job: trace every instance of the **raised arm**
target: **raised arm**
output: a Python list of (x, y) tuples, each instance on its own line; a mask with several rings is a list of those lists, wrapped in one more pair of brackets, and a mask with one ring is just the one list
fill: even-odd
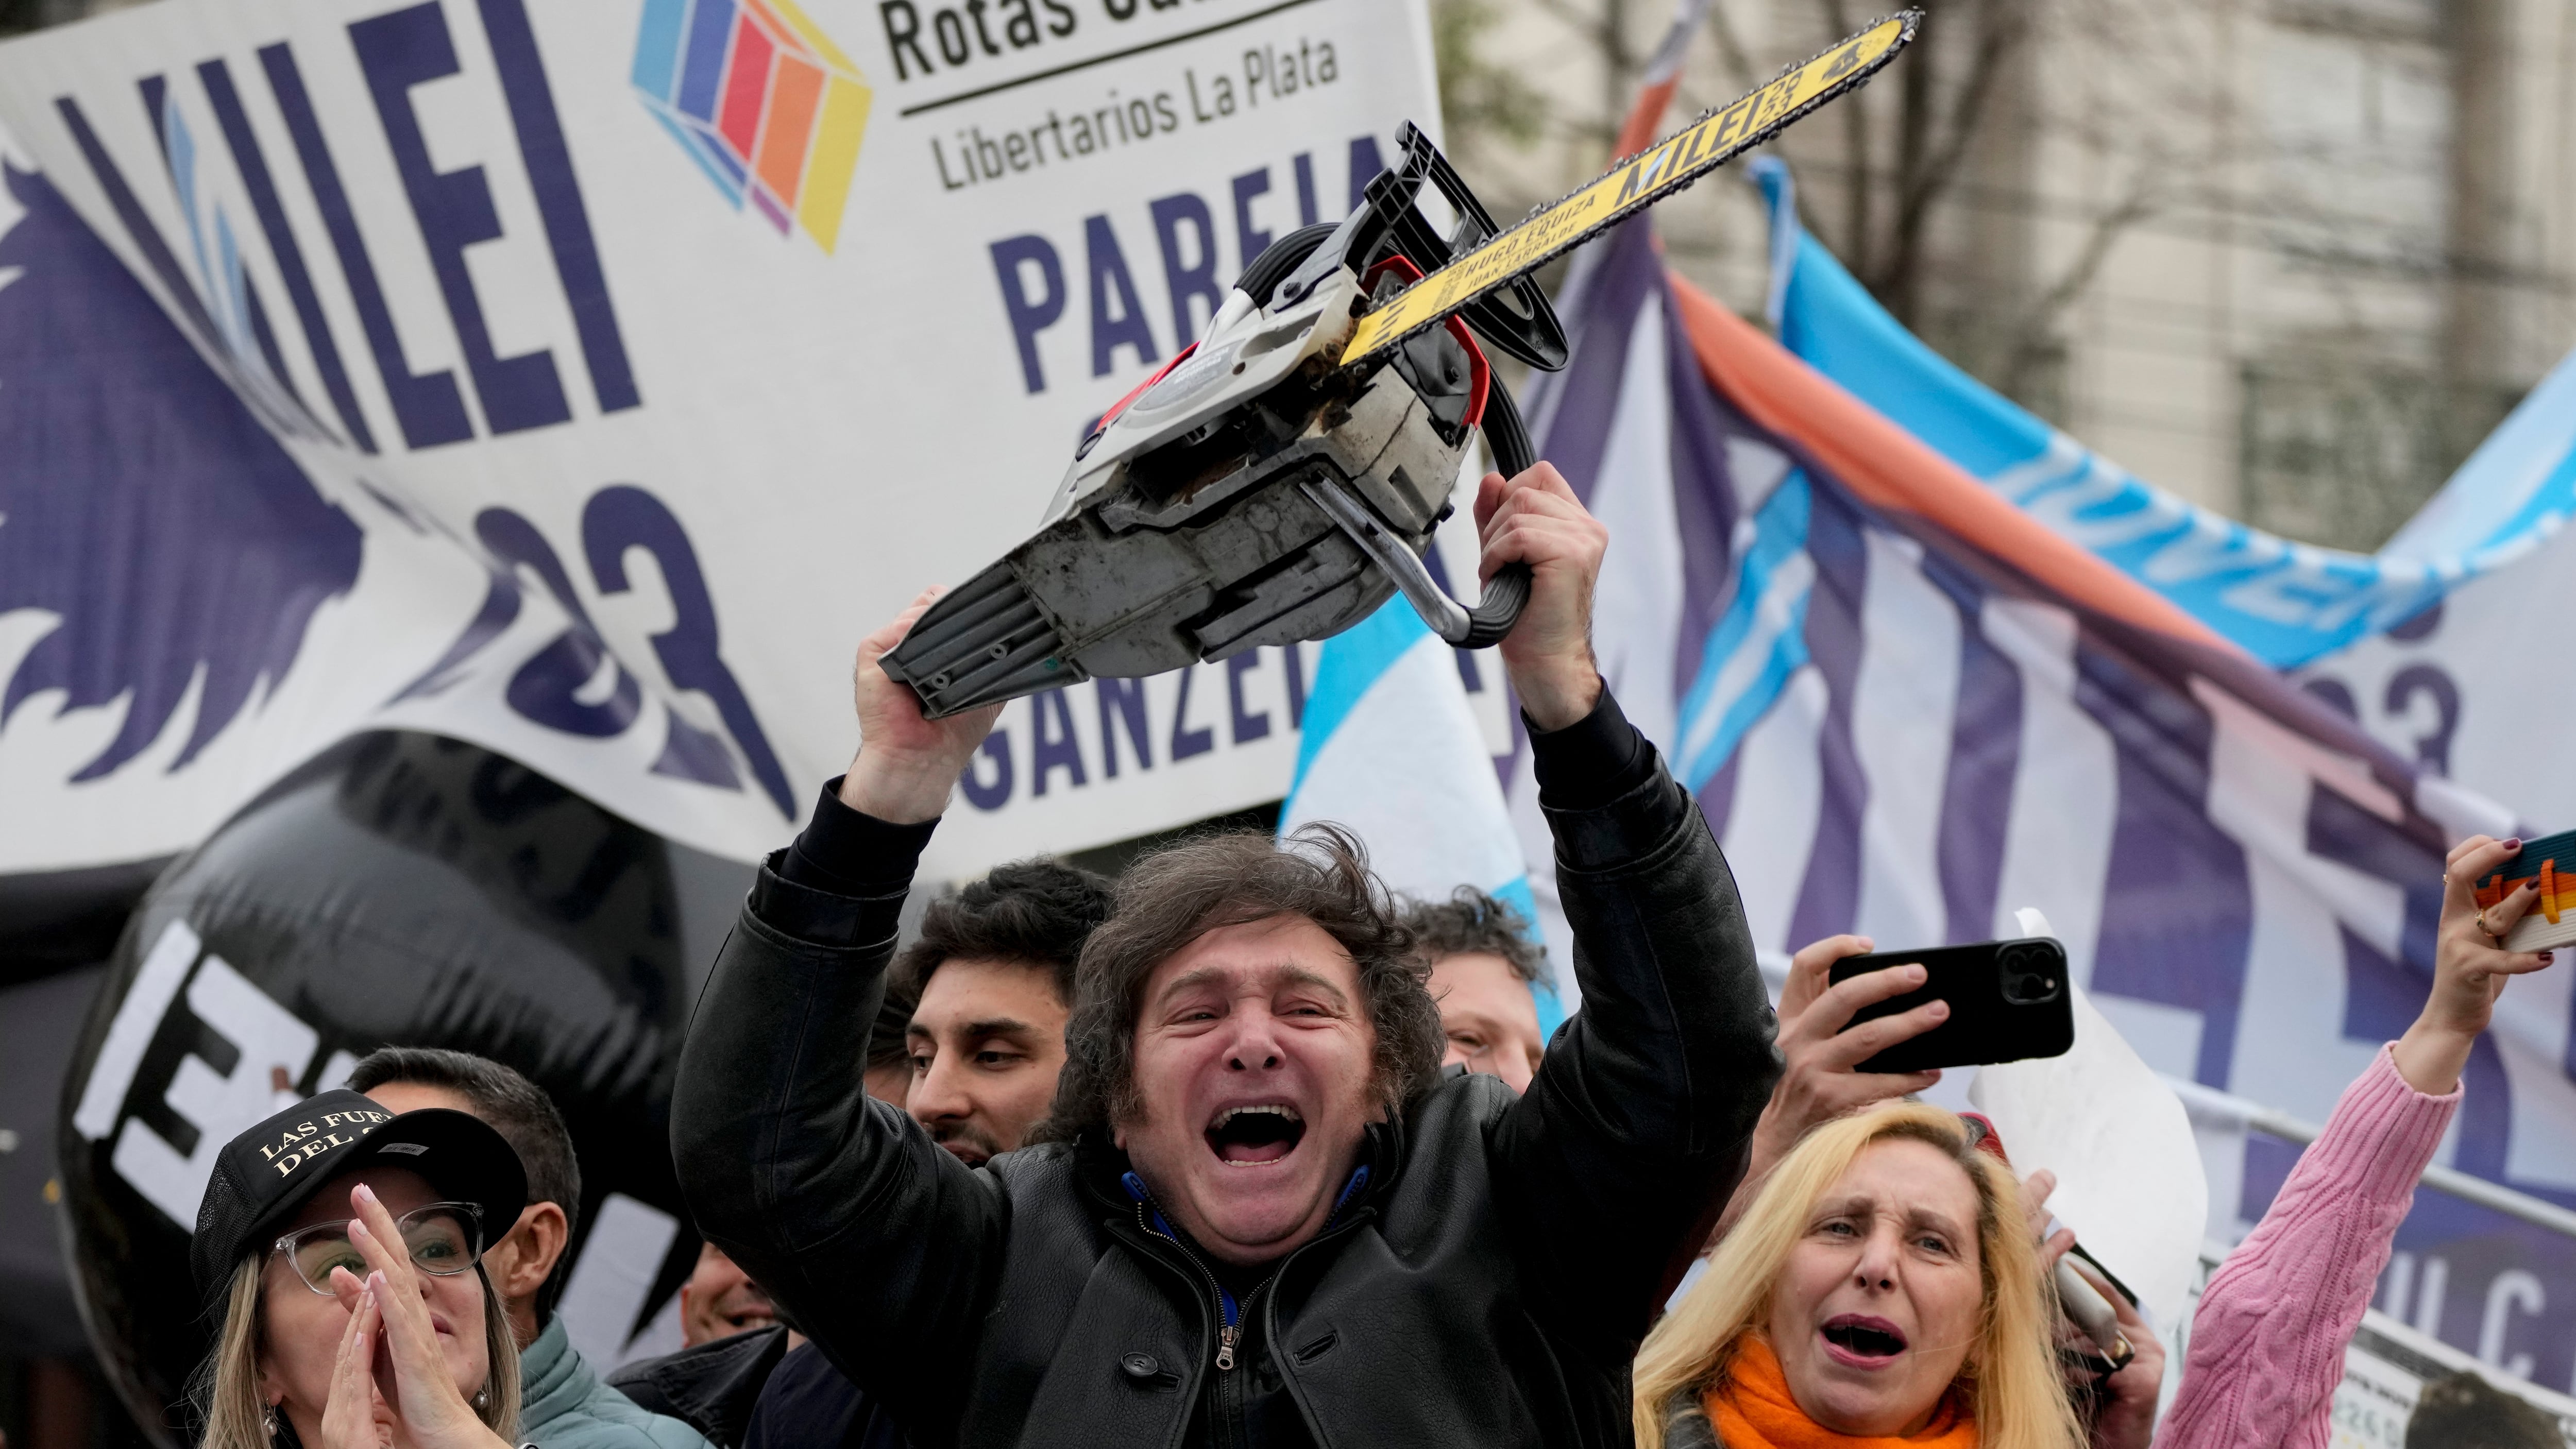
[(1515, 559), (1533, 564), (1532, 603), (1501, 649), (1530, 728), (1540, 802), (1553, 831), (1560, 894), (1573, 932), (1581, 1009), (1550, 1049), (1530, 1089), (1499, 1125), (1494, 1146), (1507, 1214), (1537, 1278), (1530, 1286), (1557, 1324), (1589, 1334), (1604, 1355), (1624, 1358), (1636, 1345), (1743, 1166), (1747, 1144), (1778, 1070), (1770, 1008), (1729, 869), (1698, 810), (1604, 690), (1589, 647), (1589, 608), (1607, 537), (1549, 465), (1509, 481), (1488, 477), (1477, 500), (1488, 572)]
[(1841, 934), (1808, 944), (1795, 953), (1777, 1007), (1777, 1042), (1785, 1065), (1753, 1133), (1748, 1164), (1703, 1252), (1711, 1252), (1755, 1197), (1768, 1173), (1815, 1127), (1888, 1098), (1921, 1092), (1941, 1080), (1939, 1069), (1908, 1073), (1870, 1073), (1857, 1070), (1858, 1064), (1886, 1048), (1926, 1032), (1947, 1018), (1948, 1003), (1937, 1000), (1845, 1030), (1858, 1010), (1919, 987), (1927, 974), (1921, 965), (1901, 965), (1832, 984), (1829, 972), (1836, 961), (1875, 950), (1869, 937)]
[(1006, 1207), (991, 1175), (967, 1169), (898, 1110), (863, 1096), (865, 1055), (911, 874), (961, 767), (993, 722), (994, 709), (935, 723), (876, 665), (932, 600), (929, 594), (861, 645), (854, 679), (863, 748), (798, 841), (766, 862), (695, 1010), (682, 1054), (672, 1107), (673, 1153), (682, 1191), (702, 1232), (735, 1258), (854, 1381), (871, 1391), (926, 1440), (943, 1437), (966, 1403), (965, 1369), (999, 1269)]
[(2518, 852), (2520, 843), (2478, 836), (2453, 849), (2448, 862), (2434, 985), (2420, 1018), (2345, 1091), (2320, 1138), (2306, 1149), (2256, 1229), (2228, 1257), (2205, 1290), (2193, 1323), (2184, 1377), (2156, 1442), (2167, 1449), (2225, 1449), (2279, 1446), (2322, 1449), (2345, 1354), (2414, 1192), (2461, 1099), (2460, 1072), (2509, 978), (2548, 966), (2552, 953), (2506, 953), (2499, 941), (2533, 902), (2529, 886), (2481, 914), (2469, 884)]

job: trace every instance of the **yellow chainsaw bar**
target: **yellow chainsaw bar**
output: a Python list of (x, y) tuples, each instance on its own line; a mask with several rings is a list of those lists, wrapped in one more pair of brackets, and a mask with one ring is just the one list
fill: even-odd
[(1742, 153), (1768, 142), (1807, 113), (1859, 87), (1893, 58), (1915, 35), (1922, 12), (1909, 10), (1882, 20), (1665, 140), (1615, 165), (1606, 173), (1415, 283), (1360, 319), (1339, 360), (1347, 364), (1384, 350), (1596, 236), (1611, 225), (1682, 190)]

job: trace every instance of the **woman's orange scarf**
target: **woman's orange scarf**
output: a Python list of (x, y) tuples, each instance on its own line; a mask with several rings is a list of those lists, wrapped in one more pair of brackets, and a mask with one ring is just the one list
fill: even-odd
[(1979, 1434), (1972, 1414), (1963, 1412), (1956, 1395), (1946, 1395), (1929, 1426), (1912, 1437), (1856, 1437), (1835, 1433), (1816, 1424), (1796, 1405), (1771, 1345), (1750, 1333), (1740, 1342), (1724, 1382), (1704, 1393), (1702, 1406), (1725, 1449), (1976, 1449)]

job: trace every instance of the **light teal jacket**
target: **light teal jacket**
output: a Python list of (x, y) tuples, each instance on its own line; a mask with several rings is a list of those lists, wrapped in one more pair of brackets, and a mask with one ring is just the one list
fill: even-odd
[(683, 1421), (646, 1411), (598, 1376), (569, 1341), (562, 1318), (558, 1315), (521, 1355), (522, 1397), (520, 1429), (516, 1442), (544, 1449), (712, 1449), (708, 1440)]

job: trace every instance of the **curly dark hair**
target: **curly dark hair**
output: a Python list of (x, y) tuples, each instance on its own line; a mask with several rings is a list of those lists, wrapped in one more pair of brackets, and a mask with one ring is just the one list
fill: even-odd
[(1030, 1137), (1030, 1142), (1067, 1141), (1135, 1119), (1134, 1033), (1145, 987), (1156, 968), (1210, 930), (1283, 916), (1303, 916), (1332, 936), (1352, 957), (1375, 1036), (1374, 1086), (1390, 1114), (1436, 1080), (1445, 1043), (1436, 1005), (1426, 989), (1428, 971), (1393, 900), (1370, 868), (1358, 839), (1337, 827), (1315, 824), (1282, 841), (1247, 831), (1186, 840), (1138, 860), (1119, 882), (1115, 914), (1084, 946), (1074, 1004), (1066, 1029), (1067, 1056), (1051, 1115)]
[(1003, 865), (954, 894), (932, 903), (922, 916), (919, 939), (903, 951), (892, 968), (889, 993), (917, 1002), (926, 983), (944, 961), (957, 957), (1024, 963), (1050, 970), (1058, 999), (1069, 1007), (1076, 1000), (1077, 966), (1087, 940), (1110, 916), (1115, 897), (1111, 882), (1103, 876), (1042, 857)]
[(1503, 958), (1520, 981), (1542, 984), (1546, 978), (1542, 948), (1528, 935), (1530, 925), (1520, 909), (1471, 886), (1460, 886), (1447, 901), (1406, 900), (1403, 907), (1403, 922), (1416, 936), (1416, 948), (1429, 964), (1460, 954), (1487, 953)]
[(873, 1072), (902, 1065), (909, 1071), (910, 1048), (907, 1036), (908, 1024), (917, 1004), (917, 993), (906, 988), (901, 982), (889, 979), (871, 1028), (864, 1069)]

